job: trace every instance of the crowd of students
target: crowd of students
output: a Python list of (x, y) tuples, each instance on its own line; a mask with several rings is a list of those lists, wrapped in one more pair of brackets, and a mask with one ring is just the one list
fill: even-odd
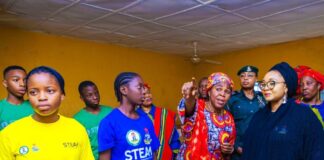
[[(59, 114), (59, 107), (65, 96), (64, 79), (55, 69), (45, 66), (35, 67), (28, 74), (22, 66), (8, 66), (3, 72), (3, 85), (7, 90), (7, 97), (0, 101), (0, 160), (21, 160), (25, 159), (36, 160), (90, 160), (94, 159), (98, 160), (167, 160), (171, 159), (196, 160), (202, 159), (213, 160), (317, 160), (324, 159), (324, 103), (320, 98), (320, 91), (324, 89), (324, 75), (306, 66), (299, 66), (292, 68), (286, 61), (272, 66), (262, 79), (258, 82), (258, 68), (250, 65), (242, 67), (237, 73), (240, 80), (241, 91), (234, 91), (234, 82), (229, 76), (221, 72), (216, 72), (207, 77), (202, 78), (197, 85), (195, 79), (184, 83), (181, 89), (183, 97), (180, 101), (177, 114), (171, 110), (154, 105), (150, 87), (137, 72), (122, 72), (115, 78), (114, 85), (115, 95), (119, 105), (115, 107), (100, 105), (100, 95), (99, 90), (94, 82), (87, 80), (80, 83), (78, 89), (81, 99), (84, 103), (84, 107), (71, 118)], [(178, 117), (181, 123), (181, 132), (178, 132), (175, 122)], [(24, 100), (25, 92), (28, 96), (28, 100)], [(255, 89), (257, 83), (261, 92)]]

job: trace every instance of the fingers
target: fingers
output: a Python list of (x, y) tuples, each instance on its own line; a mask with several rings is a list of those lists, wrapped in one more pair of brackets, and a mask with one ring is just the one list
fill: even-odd
[(184, 83), (182, 87), (182, 93), (184, 98), (195, 97), (197, 95), (198, 95), (197, 87), (196, 82), (196, 81), (195, 77), (192, 77), (192, 80), (189, 82)]
[(196, 84), (196, 80), (195, 77), (192, 77), (192, 81), (191, 79), (192, 84), (196, 85), (194, 84)]
[(191, 80), (192, 87), (190, 88), (191, 96), (196, 97), (198, 94), (198, 87), (197, 86), (195, 77), (192, 77), (192, 82)]
[(233, 145), (232, 145), (228, 143), (223, 143), (225, 144), (221, 144), (221, 149), (223, 153), (227, 154), (231, 154), (232, 153), (234, 149)]
[(187, 82), (183, 84), (182, 89), (182, 93), (184, 98), (188, 98), (186, 97), (190, 96), (190, 92), (192, 87), (192, 83), (191, 82)]

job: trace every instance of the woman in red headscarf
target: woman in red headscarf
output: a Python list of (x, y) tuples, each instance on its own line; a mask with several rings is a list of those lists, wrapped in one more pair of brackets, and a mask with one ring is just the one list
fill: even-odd
[(233, 147), (236, 135), (234, 120), (231, 114), (223, 108), (229, 99), (234, 86), (233, 82), (226, 74), (218, 72), (211, 74), (208, 78), (207, 90), (209, 98), (207, 101), (197, 99), (197, 88), (194, 81), (185, 83), (182, 88), (183, 99), (181, 101), (178, 107), (180, 119), (182, 123), (182, 133), (185, 139), (185, 140), (180, 149), (177, 159), (182, 160), (197, 160), (201, 159), (214, 160), (222, 160), (229, 159), (235, 147)]
[(320, 98), (320, 93), (324, 88), (324, 75), (306, 66), (299, 66), (294, 70), (297, 72), (299, 85), (297, 92), (299, 93), (300, 97), (297, 101), (297, 103), (301, 103), (302, 105), (311, 107), (311, 108), (321, 122), (324, 128), (324, 103)]

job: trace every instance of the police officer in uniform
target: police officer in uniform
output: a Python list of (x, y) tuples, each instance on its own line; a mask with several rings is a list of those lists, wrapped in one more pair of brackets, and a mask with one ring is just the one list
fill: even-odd
[(234, 151), (231, 160), (239, 160), (243, 152), (244, 152), (242, 140), (244, 134), (249, 124), (251, 119), (256, 112), (261, 108), (265, 106), (266, 102), (261, 92), (253, 90), (257, 80), (258, 72), (258, 68), (253, 66), (248, 65), (243, 67), (239, 70), (237, 74), (240, 78), (241, 90), (233, 93), (227, 105), (227, 109), (231, 112), (234, 117), (237, 132), (237, 136), (234, 147)]

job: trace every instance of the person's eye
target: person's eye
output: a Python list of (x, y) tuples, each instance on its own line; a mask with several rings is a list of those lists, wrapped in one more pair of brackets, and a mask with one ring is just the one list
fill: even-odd
[(230, 89), (226, 89), (225, 92), (227, 94), (231, 94), (231, 90)]
[(305, 83), (308, 85), (312, 85), (314, 83), (310, 82)]
[(46, 91), (50, 94), (56, 93), (55, 92), (55, 90), (51, 89), (49, 89)]
[(270, 81), (268, 82), (270, 86), (275, 86), (276, 82), (274, 81)]
[(18, 82), (20, 80), (16, 79), (13, 79), (14, 82)]
[(37, 91), (33, 90), (31, 90), (30, 92), (29, 90), (29, 95), (33, 96), (37, 95)]
[(221, 90), (222, 92), (222, 88), (216, 88), (216, 91), (220, 92)]

